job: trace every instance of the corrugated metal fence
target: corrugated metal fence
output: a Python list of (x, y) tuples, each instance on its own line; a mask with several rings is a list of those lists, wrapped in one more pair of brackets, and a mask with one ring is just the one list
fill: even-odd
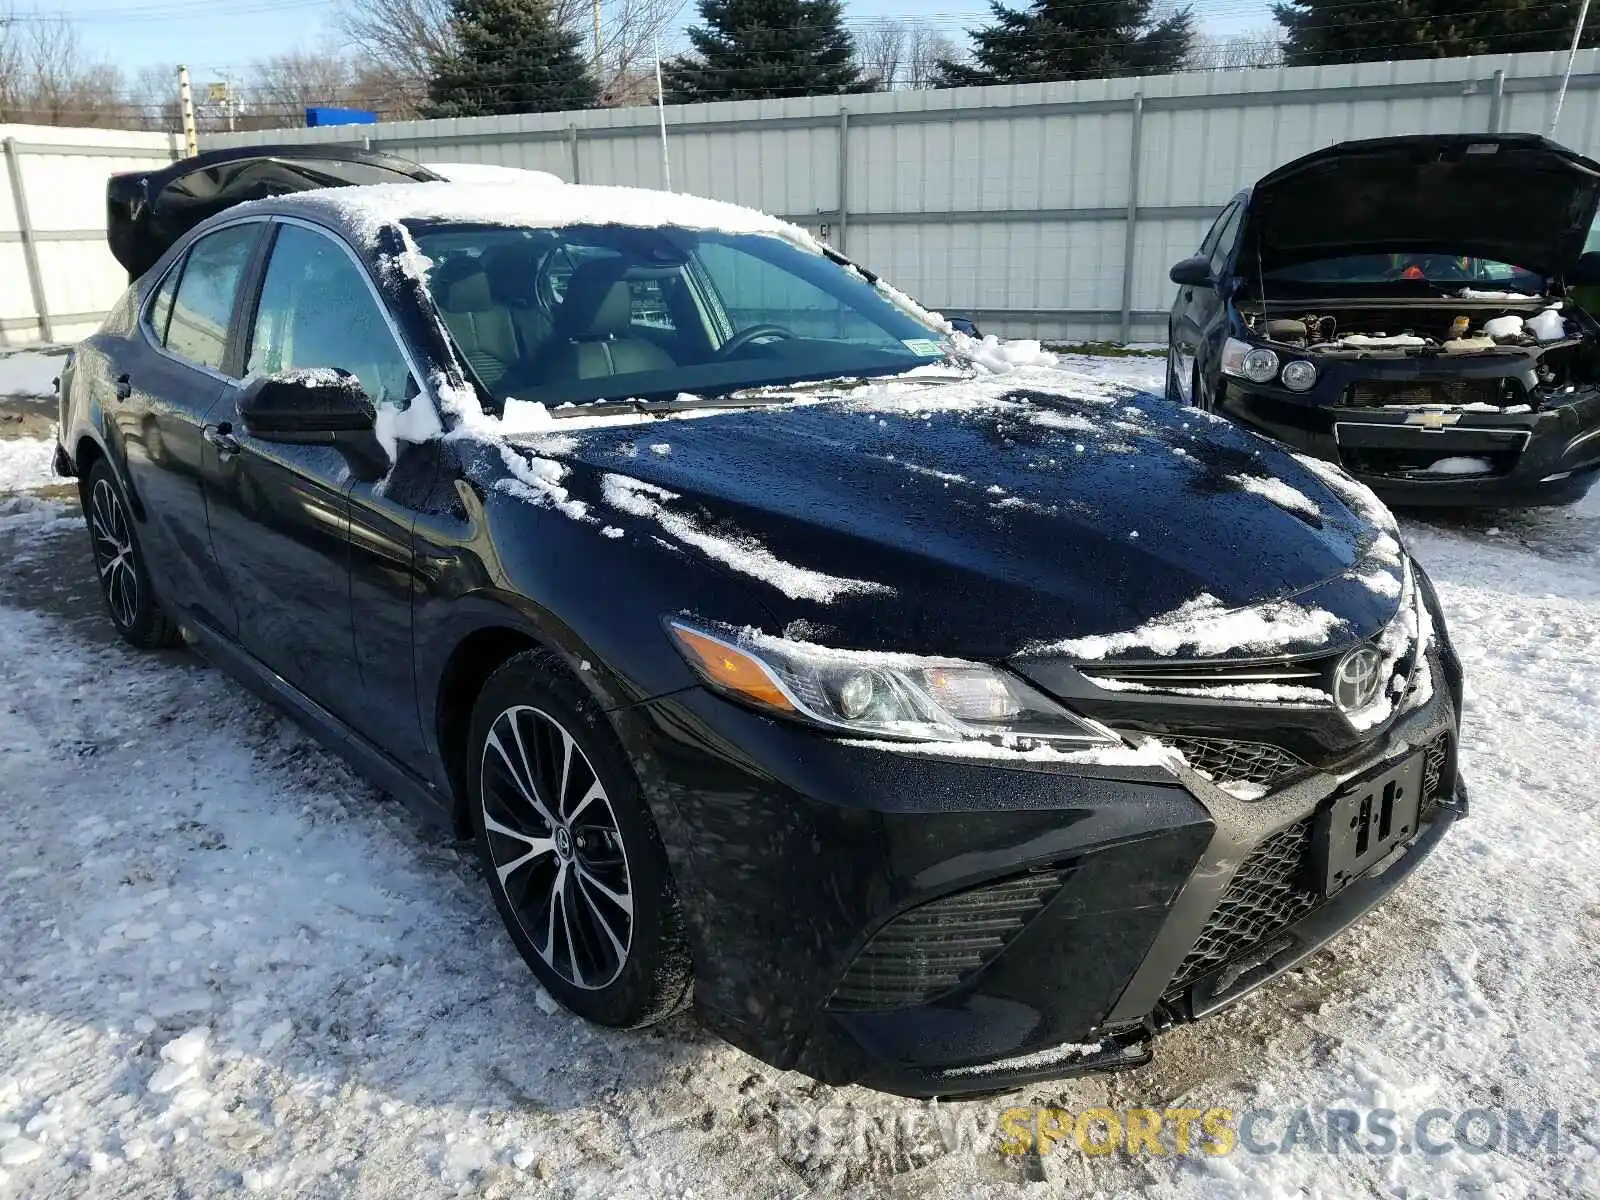
[(176, 140), (166, 134), (22, 125), (0, 125), (7, 173), (7, 185), (0, 188), (0, 346), (75, 341), (91, 333), (127, 285), (127, 274), (107, 249), (105, 230), (105, 182), (110, 173), (156, 167), (178, 156)]
[[(813, 229), (934, 308), (974, 316), (990, 329), (1015, 337), (1160, 339), (1172, 290), (1165, 270), (1196, 247), (1215, 212), (1242, 185), (1301, 153), (1344, 139), (1416, 132), (1545, 131), (1566, 57), (1555, 53), (1404, 62), (673, 107), (667, 113), (674, 181), (680, 188), (776, 212)], [(74, 340), (92, 329), (126, 282), (104, 244), (104, 179), (110, 172), (158, 166), (178, 153), (169, 135), (2, 125), (10, 187), (0, 189), (0, 344)], [(661, 187), (663, 172), (654, 110), (627, 109), (213, 135), (204, 147), (282, 142), (362, 142), (424, 161), (486, 162), (551, 171), (582, 182)], [(1600, 50), (1579, 54), (1557, 139), (1600, 158)]]
[[(1166, 269), (1196, 248), (1211, 218), (1234, 192), (1276, 165), (1337, 140), (1417, 132), (1545, 131), (1566, 55), (1540, 54), (1353, 65), (674, 107), (666, 111), (674, 182), (680, 189), (758, 207), (824, 233), (835, 245), (935, 308), (974, 316), (997, 333), (1054, 338), (1161, 338), (1171, 294)], [(274, 141), (365, 143), (423, 161), (472, 161), (540, 169), (583, 182), (660, 187), (663, 179), (655, 111), (625, 109), (211, 136), (207, 148)], [(1600, 157), (1600, 52), (1580, 53), (1557, 140)]]

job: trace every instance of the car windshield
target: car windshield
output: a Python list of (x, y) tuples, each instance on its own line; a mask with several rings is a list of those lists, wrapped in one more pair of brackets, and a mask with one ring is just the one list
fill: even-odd
[(1542, 293), (1546, 283), (1541, 276), (1510, 264), (1474, 257), (1427, 253), (1397, 253), (1340, 256), (1291, 265), (1266, 273), (1267, 280), (1319, 285), (1364, 284), (1416, 281), (1448, 286)]
[(670, 398), (685, 392), (706, 397), (811, 380), (899, 373), (945, 357), (943, 335), (898, 306), (857, 271), (775, 236), (664, 228), (577, 226), (550, 230), (498, 226), (414, 224), (410, 231), (429, 261), (429, 290), (457, 347), (487, 392), (499, 403), (511, 398), (557, 406), (606, 400)]

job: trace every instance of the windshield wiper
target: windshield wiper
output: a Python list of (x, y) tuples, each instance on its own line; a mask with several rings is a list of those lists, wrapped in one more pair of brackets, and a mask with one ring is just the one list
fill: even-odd
[(792, 389), (780, 395), (767, 396), (735, 395), (701, 397), (678, 394), (658, 399), (639, 397), (620, 399), (599, 399), (587, 402), (566, 404), (548, 412), (552, 420), (629, 413), (638, 415), (659, 416), (701, 409), (730, 409), (759, 407), (782, 403), (792, 398)]

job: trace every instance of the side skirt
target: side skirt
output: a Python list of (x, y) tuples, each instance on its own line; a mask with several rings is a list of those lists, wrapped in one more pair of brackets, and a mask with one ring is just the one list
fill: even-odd
[(327, 749), (340, 757), (370, 783), (401, 801), (414, 815), (454, 837), (451, 802), (433, 785), (416, 776), (365, 737), (274, 672), (225, 635), (186, 614), (180, 620), (183, 634), (202, 654), (263, 699), (291, 717)]

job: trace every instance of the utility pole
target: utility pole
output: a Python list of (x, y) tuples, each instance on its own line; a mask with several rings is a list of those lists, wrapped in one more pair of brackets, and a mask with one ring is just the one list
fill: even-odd
[(194, 157), (198, 152), (197, 135), (193, 97), (188, 68), (181, 64), (178, 68), (180, 106), (185, 145), (186, 157)]
[(601, 80), (602, 66), (602, 0), (593, 0), (593, 45), (594, 67), (597, 82)]
[(658, 110), (664, 185), (664, 191), (672, 191), (670, 160), (665, 113), (665, 107), (659, 44), (659, 35), (655, 40), (655, 72), (657, 88)]
[(1554, 138), (1577, 53), (1579, 49), (1588, 11), (1590, 6), (1590, 0), (1583, 0), (1579, 12), (1567, 63), (1556, 101), (1549, 132), (1552, 139)]

